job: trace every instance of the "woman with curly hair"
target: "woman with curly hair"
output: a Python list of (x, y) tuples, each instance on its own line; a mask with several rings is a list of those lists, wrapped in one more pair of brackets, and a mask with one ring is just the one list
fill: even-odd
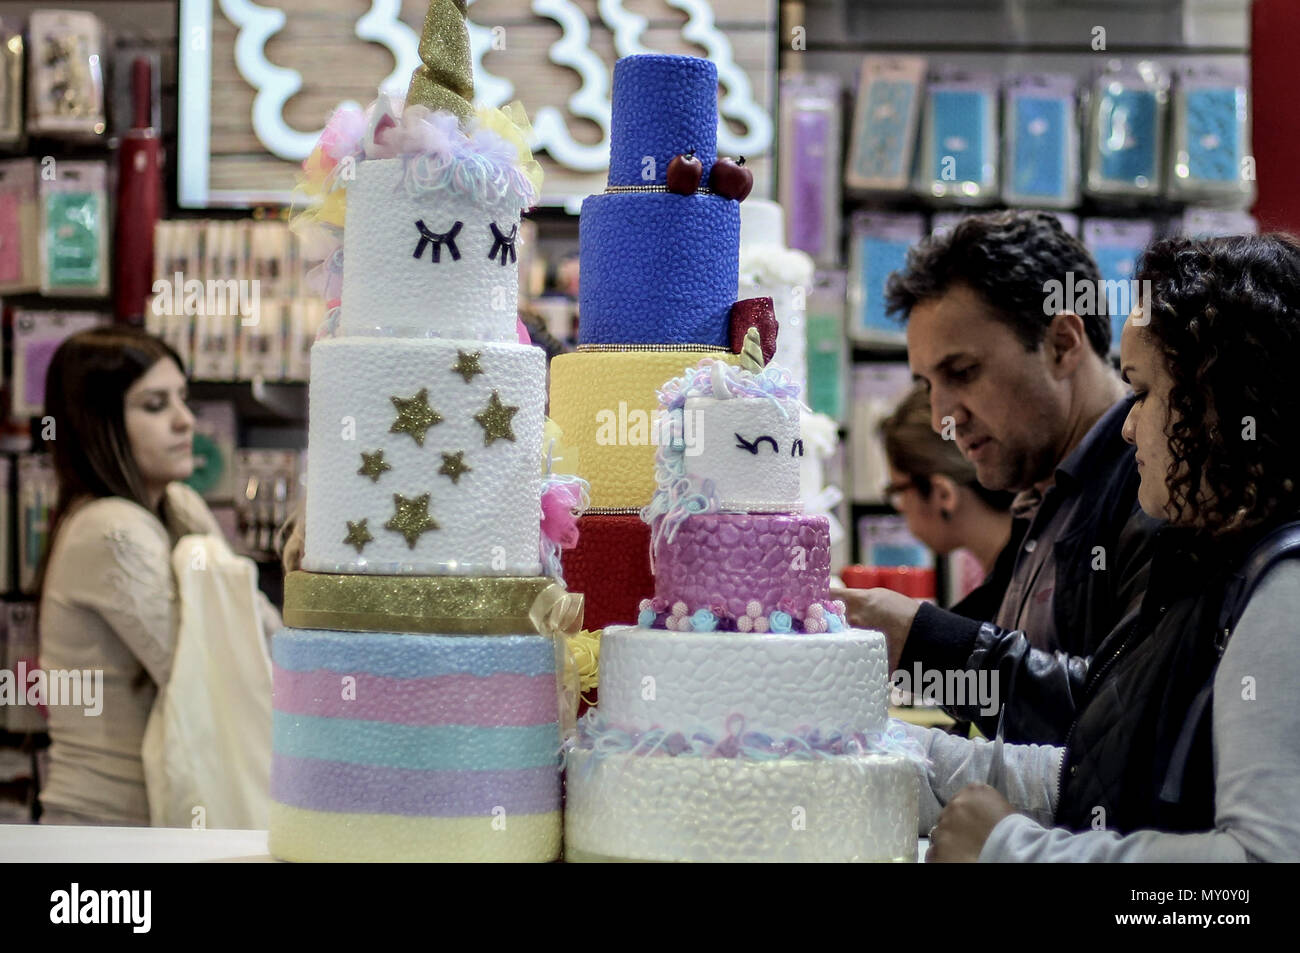
[(1300, 610), (1300, 456), (1300, 392), (1293, 367), (1300, 350), (1300, 242), (1285, 235), (1159, 241), (1145, 252), (1137, 277), (1151, 292), (1123, 329), (1121, 368), (1136, 397), (1123, 433), (1136, 449), (1142, 510), (1167, 522), (1158, 533), (1148, 586), (1140, 608), (1117, 626), (1065, 691), (1074, 699), (1075, 720), (1063, 746), (995, 744), (911, 728), (934, 765), (922, 788), (922, 830), (931, 832), (931, 860), (1038, 861), (1224, 861), (1300, 859), (1300, 812), (1292, 795), (1300, 779), (1300, 734), (1294, 701), (1300, 678), (1300, 644), (1294, 626)]

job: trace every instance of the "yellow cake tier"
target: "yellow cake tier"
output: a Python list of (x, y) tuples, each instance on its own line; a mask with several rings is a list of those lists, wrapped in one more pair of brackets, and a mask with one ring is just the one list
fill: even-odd
[(564, 470), (577, 473), (590, 483), (591, 507), (641, 507), (650, 501), (655, 490), (654, 461), (657, 431), (658, 389), (671, 378), (677, 377), (706, 357), (738, 363), (739, 356), (725, 351), (640, 351), (582, 352), (559, 355), (551, 361), (550, 416), (563, 430)]
[(493, 817), (418, 817), (378, 814), (336, 813), (304, 809), (271, 802), (269, 852), (280, 860), (308, 862), (547, 862), (559, 859), (562, 834), (561, 812)]

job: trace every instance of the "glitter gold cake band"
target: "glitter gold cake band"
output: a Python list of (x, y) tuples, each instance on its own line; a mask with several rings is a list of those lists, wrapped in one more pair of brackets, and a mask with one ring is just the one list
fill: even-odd
[[(553, 583), (547, 577), (490, 577), (339, 575), (298, 571), (288, 574), (285, 581), (284, 622), (293, 628), (344, 631), (453, 635), (527, 634), (540, 631), (534, 619), (534, 605)], [(570, 600), (576, 595), (563, 593)]]
[(686, 344), (640, 344), (636, 343), (618, 344), (581, 344), (576, 347), (576, 351), (580, 353), (624, 352), (686, 352), (733, 353), (729, 347), (694, 343)]

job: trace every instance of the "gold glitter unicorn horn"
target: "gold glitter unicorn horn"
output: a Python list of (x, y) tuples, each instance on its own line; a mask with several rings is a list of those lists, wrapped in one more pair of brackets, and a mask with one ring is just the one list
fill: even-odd
[(463, 0), (431, 0), (426, 16), (418, 51), (423, 64), (413, 72), (406, 99), (406, 105), (421, 104), (432, 110), (448, 111), (458, 116), (463, 123), (474, 113), (472, 62), (466, 19), (467, 3)]

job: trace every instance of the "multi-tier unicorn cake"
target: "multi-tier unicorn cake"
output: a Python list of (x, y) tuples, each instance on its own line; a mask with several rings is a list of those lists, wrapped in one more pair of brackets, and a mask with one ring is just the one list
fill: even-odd
[(519, 341), (516, 248), (521, 210), (532, 205), (541, 181), (516, 114), (473, 110), (469, 44), (462, 4), (434, 3), (425, 22), (421, 59), (404, 104), (381, 99), (367, 111), (343, 108), (334, 115), (305, 169), (322, 202), (308, 216), (308, 232), (325, 237), (323, 281), (332, 311), (311, 355), (309, 454), (303, 568), (286, 579), (284, 629), (274, 637), (274, 716), (270, 852), (289, 860), (552, 860), (561, 842), (560, 718), (553, 620), (571, 603), (542, 571), (559, 560), (539, 531), (546, 368), (543, 351)]
[[(586, 594), (586, 625), (593, 629), (631, 618), (650, 581), (648, 527), (636, 516), (653, 495), (653, 458), (660, 436), (656, 422), (655, 388), (708, 356), (732, 362), (756, 303), (737, 304), (740, 203), (752, 183), (752, 174), (738, 161), (716, 155), (718, 72), (707, 59), (653, 54), (620, 58), (613, 70), (610, 165), (606, 192), (584, 199), (580, 220), (581, 272), (577, 353), (558, 356), (552, 361), (550, 415), (563, 430), (565, 457), (590, 484), (590, 507), (580, 521), (579, 545), (564, 554), (564, 573), (571, 589)], [(765, 332), (775, 342), (775, 318)]]
[(707, 358), (658, 392), (671, 437), (657, 448), (655, 497), (644, 512), (652, 537), (654, 596), (642, 600), (636, 627), (606, 626), (599, 661), (600, 706), (587, 714), (567, 762), (566, 855), (570, 859), (843, 861), (915, 860), (917, 816), (916, 771), (909, 746), (887, 723), (887, 650), (882, 634), (847, 628), (843, 604), (828, 599), (829, 545), (827, 518), (799, 514), (800, 407), (797, 388), (784, 370), (754, 361), (754, 348), (745, 348), (743, 368)]

